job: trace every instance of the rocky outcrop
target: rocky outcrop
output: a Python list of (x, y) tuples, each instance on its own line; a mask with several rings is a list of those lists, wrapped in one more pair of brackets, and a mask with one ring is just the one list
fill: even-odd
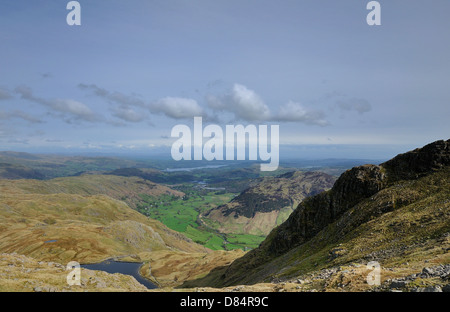
[(304, 242), (316, 234), (335, 219), (362, 199), (370, 196), (381, 190), (385, 185), (386, 176), (380, 166), (372, 165), (364, 165), (347, 171), (338, 179), (331, 190), (305, 199), (282, 225), (276, 229), (276, 233), (271, 241), (268, 250), (274, 254), (280, 254)]
[(450, 140), (445, 141), (441, 140), (429, 144), (425, 146), (403, 154), (398, 155), (392, 159), (380, 165), (387, 170), (390, 182), (402, 180), (416, 179), (440, 169), (446, 166), (450, 165)]
[[(395, 290), (417, 292), (450, 292), (450, 264), (441, 265), (430, 267), (424, 267), (420, 273), (417, 273), (406, 276), (405, 277), (387, 280), (384, 285), (380, 287), (380, 290)], [(429, 282), (430, 286), (417, 287), (417, 285), (427, 285), (428, 280), (432, 280)], [(421, 283), (414, 283), (420, 279)]]
[(267, 213), (276, 210), (278, 211), (287, 206), (291, 205), (295, 202), (299, 203), (304, 197), (315, 195), (331, 188), (336, 179), (327, 174), (319, 172), (303, 172), (297, 171), (288, 173), (275, 177), (267, 177), (255, 186), (248, 188), (230, 202), (231, 205), (221, 205), (217, 209), (222, 210), (222, 214), (225, 216), (232, 214), (236, 217), (241, 215), (250, 218), (254, 217), (257, 212)]
[(337, 178), (321, 172), (306, 172), (296, 171), (286, 173), (276, 177), (266, 177), (262, 179), (255, 185), (247, 189), (233, 199), (228, 203), (213, 209), (206, 213), (204, 217), (211, 220), (220, 225), (218, 230), (224, 233), (232, 233), (262, 235), (267, 236), (273, 228), (285, 221), (292, 212), (303, 199), (309, 196), (313, 196), (331, 188)]
[(395, 157), (379, 166), (373, 165), (366, 165), (353, 168), (343, 173), (330, 191), (322, 193), (304, 200), (284, 223), (278, 228), (270, 243), (268, 250), (274, 254), (280, 254), (308, 240), (358, 202), (373, 195), (394, 182), (401, 180), (416, 179), (450, 165), (450, 140), (445, 141), (441, 140)]

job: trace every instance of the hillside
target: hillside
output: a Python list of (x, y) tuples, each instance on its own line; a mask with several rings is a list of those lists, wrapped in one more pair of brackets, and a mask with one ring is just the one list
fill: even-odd
[(47, 181), (29, 180), (0, 180), (0, 252), (10, 253), (15, 252), (38, 259), (66, 263), (72, 260), (82, 262), (95, 262), (110, 257), (159, 250), (174, 250), (190, 252), (210, 252), (206, 249), (182, 235), (169, 229), (158, 221), (147, 218), (133, 209), (119, 198), (126, 201), (131, 205), (138, 199), (140, 194), (183, 194), (138, 178), (129, 178), (95, 175), (88, 175), (79, 177), (61, 178)]
[(5, 194), (55, 194), (62, 193), (66, 194), (91, 195), (96, 195), (103, 194), (118, 200), (124, 200), (131, 208), (135, 208), (142, 200), (141, 196), (145, 195), (157, 197), (168, 195), (178, 197), (183, 197), (184, 193), (150, 181), (135, 177), (121, 177), (110, 175), (96, 175), (92, 174), (72, 177), (57, 178), (43, 181), (31, 180), (0, 180), (0, 191)]
[(268, 235), (271, 230), (276, 226), (284, 222), (294, 209), (305, 197), (317, 194), (332, 187), (336, 179), (329, 175), (318, 172), (304, 172), (296, 171), (286, 173), (276, 177), (264, 177), (254, 186), (252, 186), (242, 192), (228, 203), (220, 206), (205, 213), (202, 217), (206, 223), (224, 233), (263, 235)]
[[(364, 281), (367, 271), (364, 266), (370, 261), (378, 261), (382, 267), (382, 287), (387, 283), (392, 287), (392, 280), (403, 281), (402, 287), (444, 286), (449, 283), (446, 265), (450, 264), (450, 140), (434, 142), (422, 148), (400, 155), (378, 166), (370, 165), (355, 167), (342, 174), (330, 190), (304, 200), (283, 224), (273, 230), (262, 244), (228, 266), (220, 268), (201, 279), (185, 283), (184, 287), (201, 286), (219, 287), (275, 281), (309, 280), (309, 289), (328, 290), (367, 290), (372, 288)], [(445, 272), (434, 275), (428, 272)], [(357, 271), (354, 276), (348, 277)]]
[(38, 171), (21, 165), (15, 164), (4, 163), (0, 163), (0, 178), (5, 179), (43, 179), (45, 176)]
[(113, 157), (92, 157), (80, 156), (48, 155), (32, 154), (20, 152), (4, 151), (0, 151), (0, 178), (5, 179), (49, 179), (58, 177), (79, 175), (86, 172), (95, 171), (109, 171), (127, 167), (143, 166), (148, 164), (132, 160)]

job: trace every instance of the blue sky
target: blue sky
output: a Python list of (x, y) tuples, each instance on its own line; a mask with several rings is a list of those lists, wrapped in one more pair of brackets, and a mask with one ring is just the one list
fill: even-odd
[[(382, 12), (382, 26), (367, 26), (367, 1), (283, 0), (158, 0), (154, 1), (80, 0), (82, 26), (67, 26), (66, 0), (29, 1), (0, 1), (0, 150), (41, 151), (135, 151), (148, 152), (172, 145), (171, 128), (177, 124), (191, 125), (194, 116), (203, 116), (205, 123), (228, 124), (280, 124), (280, 144), (301, 147), (299, 156), (308, 155), (325, 156), (387, 158), (413, 147), (418, 147), (435, 140), (449, 138), (450, 62), (450, 2), (445, 0), (380, 1)], [(316, 154), (305, 151), (306, 146), (313, 146)]]

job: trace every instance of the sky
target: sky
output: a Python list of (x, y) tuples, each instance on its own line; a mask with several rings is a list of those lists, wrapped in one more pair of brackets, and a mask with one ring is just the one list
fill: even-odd
[(450, 94), (450, 2), (446, 0), (381, 1), (381, 26), (368, 26), (366, 0), (128, 0), (81, 0), (81, 26), (69, 26), (66, 21), (68, 0), (16, 1), (0, 1), (0, 150), (39, 152), (148, 153), (165, 150), (172, 145), (171, 129), (178, 124), (192, 125), (194, 116), (202, 116), (204, 124), (280, 125), (280, 145), (298, 157), (388, 158), (434, 141), (449, 138)]

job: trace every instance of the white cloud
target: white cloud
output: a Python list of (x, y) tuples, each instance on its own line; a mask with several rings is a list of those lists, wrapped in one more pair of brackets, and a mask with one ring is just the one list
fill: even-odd
[(116, 117), (129, 122), (140, 122), (145, 119), (146, 116), (143, 114), (139, 113), (134, 110), (130, 108), (126, 108), (128, 109), (117, 109), (113, 115)]
[(198, 116), (203, 116), (204, 114), (203, 110), (198, 103), (194, 99), (174, 97), (165, 97), (154, 102), (149, 105), (150, 111), (153, 113), (159, 113), (163, 114), (168, 117), (176, 119), (191, 118)]
[(280, 107), (279, 111), (275, 114), (271, 112), (270, 108), (256, 92), (241, 84), (235, 83), (227, 93), (220, 95), (208, 95), (204, 98), (208, 109), (206, 112), (203, 108), (195, 99), (169, 96), (149, 103), (149, 104), (137, 97), (124, 95), (118, 92), (111, 92), (94, 84), (89, 85), (83, 84), (78, 85), (79, 89), (91, 90), (95, 95), (103, 98), (112, 103), (119, 104), (111, 110), (114, 116), (126, 122), (139, 122), (145, 119), (146, 115), (142, 112), (144, 107), (154, 114), (161, 114), (173, 119), (187, 119), (199, 116), (204, 117), (206, 121), (213, 122), (219, 122), (218, 117), (221, 113), (226, 112), (232, 114), (235, 120), (240, 120), (250, 122), (300, 122), (309, 125), (314, 125), (325, 126), (329, 123), (324, 119), (325, 115), (322, 111), (314, 110), (310, 110), (297, 103), (291, 101)]
[(322, 111), (316, 111), (308, 110), (298, 103), (290, 101), (282, 106), (280, 108), (278, 115), (274, 116), (273, 119), (274, 121), (285, 122), (302, 122), (306, 124), (324, 126), (330, 124), (324, 119), (325, 115)]
[(221, 111), (227, 111), (233, 113), (237, 119), (240, 119), (248, 121), (264, 121), (270, 119), (270, 112), (269, 108), (255, 91), (249, 89), (245, 86), (240, 84), (234, 84), (234, 85), (230, 93), (221, 97), (209, 96), (206, 97), (207, 104), (211, 109)]
[(52, 99), (45, 102), (47, 106), (59, 112), (69, 114), (78, 119), (82, 119), (83, 120), (92, 122), (97, 120), (95, 114), (89, 107), (82, 103), (71, 99)]
[(278, 122), (301, 122), (305, 124), (324, 126), (330, 124), (324, 119), (325, 115), (322, 111), (316, 110), (311, 110), (307, 109), (300, 104), (291, 101), (281, 106), (277, 114), (272, 113), (269, 108), (258, 94), (254, 91), (241, 84), (234, 84), (232, 90), (226, 95), (219, 97), (210, 95), (206, 97), (207, 106), (215, 111), (225, 111), (234, 114), (235, 118), (251, 122), (257, 121)]

